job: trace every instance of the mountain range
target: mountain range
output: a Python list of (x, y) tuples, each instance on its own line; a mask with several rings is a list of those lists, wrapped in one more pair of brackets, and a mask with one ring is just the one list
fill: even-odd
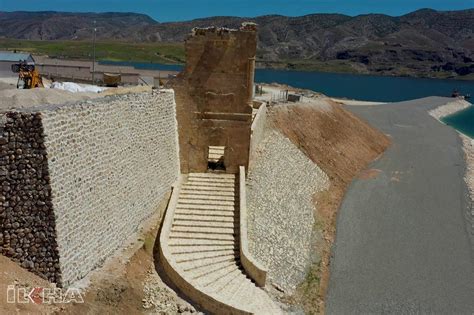
[(360, 15), (355, 17), (339, 14), (314, 14), (298, 17), (271, 15), (250, 18), (234, 17), (213, 17), (189, 21), (160, 23), (147, 15), (131, 13), (76, 13), (54, 12), (0, 12), (0, 37), (33, 40), (90, 40), (93, 35), (92, 28), (97, 27), (97, 40), (112, 40), (132, 42), (182, 42), (194, 27), (218, 26), (236, 28), (245, 20), (259, 24), (258, 59), (265, 66), (292, 68), (331, 67), (346, 71), (392, 75), (409, 75), (435, 77), (474, 77), (474, 9), (455, 11), (435, 11), (428, 8), (397, 17), (379, 14)]

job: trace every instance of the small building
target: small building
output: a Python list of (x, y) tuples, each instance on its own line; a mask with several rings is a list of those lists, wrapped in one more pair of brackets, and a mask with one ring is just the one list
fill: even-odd
[(26, 61), (28, 65), (29, 64), (35, 65), (35, 61), (32, 55), (27, 53), (17, 53), (9, 51), (0, 51), (0, 72), (11, 72), (11, 65), (17, 63), (21, 61)]
[(292, 93), (288, 94), (287, 99), (290, 102), (300, 102), (302, 96), (298, 94), (290, 94)]

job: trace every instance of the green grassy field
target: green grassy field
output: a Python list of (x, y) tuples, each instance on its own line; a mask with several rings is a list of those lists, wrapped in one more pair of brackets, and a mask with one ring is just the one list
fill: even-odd
[[(96, 44), (96, 59), (99, 60), (153, 63), (170, 64), (185, 64), (185, 52), (183, 43), (134, 43), (114, 41), (98, 41)], [(93, 46), (91, 41), (39, 41), (8, 39), (0, 39), (0, 50), (4, 50), (28, 52), (39, 55), (47, 55), (52, 58), (90, 60), (92, 57)], [(262, 63), (258, 61), (257, 66), (267, 68), (341, 73), (371, 73), (366, 70), (362, 69), (355, 64), (345, 60), (334, 60), (324, 61), (300, 59), (301, 60), (283, 60), (276, 62)], [(449, 72), (430, 72), (410, 69), (402, 65), (395, 65), (397, 70), (389, 75), (407, 76), (414, 77), (428, 77), (442, 79), (453, 78), (453, 74)], [(462, 77), (454, 76), (455, 79), (474, 80), (474, 74)], [(431, 65), (427, 65), (424, 69), (429, 69)], [(376, 74), (383, 75), (383, 73), (374, 73)]]
[[(185, 59), (184, 46), (180, 43), (144, 43), (106, 42), (98, 41), (96, 44), (96, 56), (97, 60), (125, 61), (149, 62), (169, 64), (184, 63)], [(38, 41), (5, 39), (0, 39), (0, 50), (4, 50), (29, 52), (34, 54), (47, 55), (53, 58), (78, 59), (88, 59), (92, 58), (93, 44), (89, 41)]]

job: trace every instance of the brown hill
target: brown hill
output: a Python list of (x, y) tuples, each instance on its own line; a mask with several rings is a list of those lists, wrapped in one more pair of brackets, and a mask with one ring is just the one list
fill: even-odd
[(286, 67), (321, 67), (322, 63), (338, 70), (370, 73), (448, 77), (453, 76), (463, 76), (474, 73), (474, 9), (444, 12), (424, 9), (399, 17), (376, 14), (362, 15), (353, 17), (337, 14), (315, 14), (298, 17), (291, 17), (272, 15), (252, 18), (230, 17), (214, 17), (183, 22), (159, 23), (145, 15), (129, 13), (104, 13), (12, 12), (0, 12), (0, 37), (42, 40), (63, 40), (90, 39), (92, 35), (93, 21), (97, 21), (98, 40), (123, 40), (141, 42), (182, 42), (193, 27), (218, 26), (237, 27), (244, 21), (253, 21), (259, 25), (258, 57), (266, 66), (273, 66), (277, 62)]

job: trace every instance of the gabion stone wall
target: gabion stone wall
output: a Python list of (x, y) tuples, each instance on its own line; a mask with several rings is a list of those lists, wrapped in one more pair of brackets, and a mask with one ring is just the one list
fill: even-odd
[[(2, 188), (7, 194), (1, 197), (4, 207), (0, 210), (1, 243), (2, 253), (13, 258), (24, 266), (50, 280), (67, 286), (84, 277), (97, 267), (129, 238), (145, 220), (153, 214), (179, 175), (178, 145), (174, 95), (172, 91), (113, 96), (73, 104), (35, 109), (36, 113), (28, 114), (8, 113), (3, 133), (9, 138), (2, 137), (0, 141), (2, 151)], [(17, 173), (28, 177), (14, 177)]]
[(36, 113), (17, 113), (13, 112), (0, 115), (0, 181), (1, 185), (0, 204), (0, 254), (7, 256), (25, 268), (52, 282), (60, 283), (60, 269), (55, 227), (55, 219), (51, 201), (50, 179), (49, 175), (40, 114)]

